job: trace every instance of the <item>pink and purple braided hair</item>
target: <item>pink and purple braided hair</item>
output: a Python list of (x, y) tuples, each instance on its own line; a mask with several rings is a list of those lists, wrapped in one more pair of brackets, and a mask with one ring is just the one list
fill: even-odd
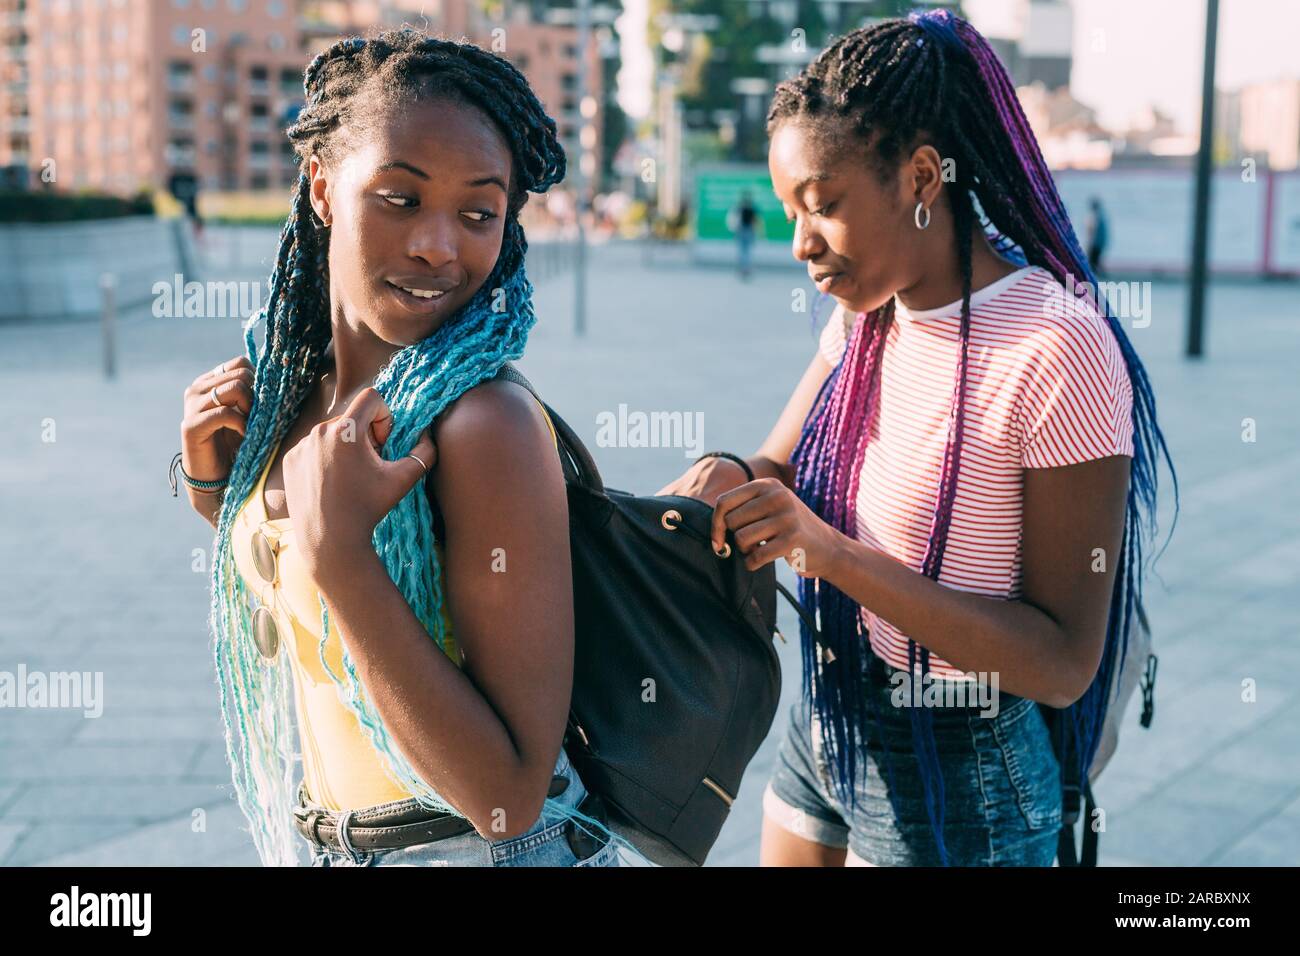
[[(842, 36), (801, 73), (778, 86), (768, 117), (769, 132), (792, 118), (839, 134), (835, 139), (871, 145), (870, 158), (882, 172), (902, 153), (926, 141), (955, 161), (956, 179), (949, 187), (963, 288), (960, 354), (938, 496), (921, 573), (940, 578), (960, 470), (970, 327), (971, 230), (976, 218), (997, 249), (1013, 260), (1045, 267), (1060, 283), (1095, 290), (1097, 285), (1007, 73), (984, 38), (965, 21), (942, 9), (874, 24)], [(1133, 388), (1134, 446), (1123, 540), (1116, 573), (1102, 661), (1089, 689), (1064, 711), (1042, 705), (1066, 779), (1085, 782), (1099, 743), (1113, 678), (1123, 663), (1134, 618), (1140, 615), (1144, 546), (1154, 534), (1158, 458), (1173, 466), (1156, 420), (1154, 397), (1145, 370), (1108, 303), (1090, 293), (1089, 302), (1104, 316), (1120, 347)], [(826, 522), (851, 538), (856, 535), (856, 506), (864, 453), (880, 398), (880, 367), (893, 310), (893, 300), (856, 321), (841, 361), (820, 390), (792, 457), (797, 494)], [(859, 605), (827, 582), (803, 578), (800, 598), (817, 612), (820, 634), (803, 627), (804, 694), (812, 697), (838, 796), (852, 803), (859, 754), (874, 707), (860, 680), (870, 650), (862, 632)], [(909, 708), (926, 806), (941, 863), (949, 863), (943, 837), (943, 782), (928, 709)], [(909, 672), (929, 674), (929, 651), (909, 640)]]

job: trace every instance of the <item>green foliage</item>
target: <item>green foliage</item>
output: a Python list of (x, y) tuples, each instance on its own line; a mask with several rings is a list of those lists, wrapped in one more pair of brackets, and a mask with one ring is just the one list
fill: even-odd
[(91, 193), (70, 194), (50, 192), (0, 191), (0, 222), (64, 222), (116, 218), (132, 216), (153, 215), (155, 211), (151, 194), (143, 191), (130, 198)]

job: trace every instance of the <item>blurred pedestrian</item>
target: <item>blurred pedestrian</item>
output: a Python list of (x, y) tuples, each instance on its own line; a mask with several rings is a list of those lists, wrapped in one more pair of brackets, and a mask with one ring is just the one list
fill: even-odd
[(750, 192), (746, 190), (742, 195), (739, 205), (732, 212), (732, 229), (736, 236), (737, 242), (739, 275), (744, 280), (749, 280), (752, 270), (752, 253), (758, 230), (759, 218)]
[(1095, 274), (1099, 275), (1103, 274), (1103, 257), (1109, 240), (1108, 219), (1100, 198), (1093, 196), (1089, 202), (1089, 213), (1084, 227), (1087, 238), (1087, 253), (1089, 262)]

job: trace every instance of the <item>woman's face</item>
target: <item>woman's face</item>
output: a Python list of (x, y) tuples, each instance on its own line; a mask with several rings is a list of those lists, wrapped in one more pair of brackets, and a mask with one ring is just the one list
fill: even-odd
[(479, 109), (437, 98), (388, 111), (366, 135), (357, 135), (353, 147), (327, 168), (311, 157), (312, 201), (318, 215), (330, 223), (329, 262), (333, 308), (354, 331), (370, 334), (398, 348), (423, 340), (473, 297), (492, 271), (501, 249), (511, 172), (510, 147), (490, 120)]
[(829, 294), (851, 312), (871, 311), (885, 304), (899, 289), (906, 288), (917, 278), (911, 265), (917, 261), (919, 233), (912, 220), (914, 202), (908, 200), (916, 186), (909, 175), (897, 175), (891, 184), (883, 184), (865, 159), (846, 149), (839, 161), (832, 161), (805, 124), (793, 120), (780, 123), (772, 137), (769, 153), (769, 166), (773, 187), (795, 229), (793, 252), (796, 259), (805, 262), (818, 290)]

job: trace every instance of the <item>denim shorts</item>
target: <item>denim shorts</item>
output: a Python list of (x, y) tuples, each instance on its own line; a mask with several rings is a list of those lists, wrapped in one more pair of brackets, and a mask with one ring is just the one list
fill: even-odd
[[(568, 843), (567, 832), (573, 824), (567, 819), (555, 821), (543, 814), (526, 833), (503, 841), (490, 841), (474, 831), (427, 843), (392, 849), (348, 851), (321, 847), (308, 843), (313, 865), (321, 867), (356, 866), (477, 866), (522, 867), (526, 866), (595, 867), (619, 866), (618, 848), (613, 842), (606, 842), (587, 859), (578, 859)], [(570, 807), (576, 806), (586, 797), (586, 789), (566, 753), (561, 749), (554, 774), (567, 776), (570, 784), (555, 801)], [(405, 808), (417, 806), (418, 802), (412, 798), (381, 805), (386, 808)]]
[[(891, 675), (898, 672), (874, 654), (868, 654), (863, 683), (879, 721), (870, 718), (866, 745), (858, 754), (853, 790), (855, 806), (848, 809), (833, 791), (828, 765), (810, 707), (801, 696), (790, 709), (790, 723), (764, 796), (764, 815), (774, 823), (812, 842), (849, 850), (848, 863), (884, 866), (938, 866), (942, 863), (925, 807), (919, 765), (913, 746), (909, 708), (893, 705)], [(999, 691), (996, 717), (978, 707), (930, 707), (944, 791), (943, 836), (950, 866), (1052, 866), (1062, 819), (1062, 780), (1046, 723), (1035, 701)]]

